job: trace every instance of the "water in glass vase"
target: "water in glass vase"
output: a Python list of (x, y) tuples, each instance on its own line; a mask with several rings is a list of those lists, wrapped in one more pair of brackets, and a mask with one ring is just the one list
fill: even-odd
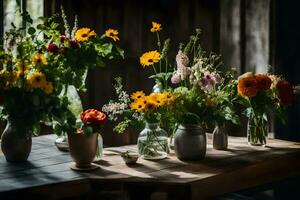
[(143, 159), (154, 160), (163, 159), (167, 157), (169, 151), (169, 147), (167, 134), (164, 130), (160, 128), (158, 123), (154, 123), (150, 124), (151, 123), (146, 123), (146, 125), (145, 129), (140, 132), (138, 139), (138, 149), (139, 153)]
[(257, 146), (265, 146), (267, 142), (268, 132), (269, 128), (268, 125), (268, 121), (266, 117), (262, 116), (256, 116), (256, 118), (252, 117), (248, 119), (247, 134), (248, 142), (250, 145)]

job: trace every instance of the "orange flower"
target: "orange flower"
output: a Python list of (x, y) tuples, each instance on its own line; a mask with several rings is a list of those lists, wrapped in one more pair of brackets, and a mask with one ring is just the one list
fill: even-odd
[(252, 76), (244, 78), (243, 78), (238, 81), (238, 94), (245, 97), (251, 97), (249, 98), (256, 96), (257, 92), (258, 92), (257, 85), (257, 81), (255, 77), (254, 76), (250, 77)]
[(257, 81), (257, 89), (260, 91), (265, 90), (269, 90), (271, 86), (272, 82), (271, 78), (267, 75), (263, 74), (256, 74), (255, 77)]
[(278, 92), (278, 96), (282, 105), (291, 105), (294, 99), (294, 96), (293, 89), (289, 82), (285, 80), (281, 80), (276, 84), (276, 88)]
[(107, 120), (107, 115), (102, 112), (95, 109), (88, 109), (80, 114), (80, 117), (83, 123), (87, 125), (100, 125), (100, 126), (104, 125)]

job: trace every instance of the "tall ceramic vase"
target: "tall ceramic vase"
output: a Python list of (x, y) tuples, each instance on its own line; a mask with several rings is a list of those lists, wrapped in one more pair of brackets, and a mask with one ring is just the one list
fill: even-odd
[(174, 148), (176, 156), (181, 160), (199, 160), (204, 159), (204, 158), (206, 154), (206, 145), (207, 145), (205, 132), (200, 125), (180, 125), (177, 130), (175, 134), (174, 143)]
[(1, 149), (5, 157), (8, 162), (22, 162), (27, 161), (28, 158), (31, 151), (32, 143), (32, 132), (29, 130), (24, 130), (22, 131), (17, 129), (17, 124), (15, 120), (10, 118), (9, 118), (5, 129), (1, 137)]
[(94, 170), (98, 168), (98, 166), (91, 163), (94, 161), (97, 151), (98, 143), (98, 139), (97, 141), (98, 134), (96, 133), (91, 134), (87, 135), (75, 133), (68, 133), (68, 139), (70, 154), (75, 164), (71, 166), (71, 170), (72, 169), (76, 171), (89, 171)]

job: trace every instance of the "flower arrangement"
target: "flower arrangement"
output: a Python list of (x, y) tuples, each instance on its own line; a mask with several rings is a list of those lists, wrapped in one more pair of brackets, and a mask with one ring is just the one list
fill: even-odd
[(149, 77), (149, 78), (154, 79), (156, 83), (159, 90), (166, 90), (168, 87), (168, 80), (171, 76), (172, 74), (171, 72), (173, 68), (171, 64), (169, 63), (167, 55), (169, 50), (170, 43), (170, 39), (169, 38), (163, 41), (163, 44), (161, 41), (159, 32), (162, 30), (162, 25), (156, 22), (152, 22), (152, 27), (150, 28), (150, 32), (156, 34), (157, 42), (157, 49), (146, 52), (141, 55), (140, 60), (140, 64), (141, 64), (143, 68), (152, 68), (154, 74)]
[[(6, 33), (4, 38), (6, 45), (0, 48), (0, 64), (2, 62), (0, 74), (0, 83), (1, 103), (2, 107), (1, 114), (3, 118), (7, 118), (13, 120), (16, 124), (18, 134), (24, 134), (29, 131), (33, 131), (37, 134), (39, 131), (40, 121), (54, 121), (68, 113), (67, 102), (61, 101), (59, 96), (64, 80), (62, 76), (55, 69), (51, 69), (51, 62), (43, 49), (44, 41), (39, 39), (39, 35), (31, 25), (30, 27), (32, 21), (28, 13), (23, 13), (25, 19), (27, 23), (28, 28), (22, 27), (18, 28), (13, 25), (12, 29)], [(24, 30), (27, 30), (28, 35), (24, 35)]]
[(90, 135), (88, 134), (99, 133), (101, 129), (101, 127), (102, 129), (107, 120), (107, 118), (106, 114), (102, 112), (95, 109), (88, 109), (86, 110), (80, 114), (80, 118), (81, 120), (79, 124), (76, 125), (80, 127), (78, 127), (76, 133), (81, 134)]
[(268, 120), (267, 115), (270, 113), (275, 113), (285, 122), (284, 111), (287, 107), (293, 103), (294, 96), (293, 89), (289, 82), (285, 80), (280, 76), (265, 74), (255, 74), (251, 72), (247, 72), (239, 77), (238, 81), (237, 90), (240, 97), (240, 102), (246, 107), (245, 114), (249, 119), (248, 126), (248, 140), (250, 144), (257, 145), (265, 145), (268, 132), (268, 128), (267, 124)]
[(195, 35), (192, 35), (190, 40), (185, 47), (182, 43), (176, 57), (176, 65), (177, 67), (172, 74), (171, 80), (173, 91), (178, 97), (176, 105), (174, 106), (175, 110), (171, 111), (178, 124), (201, 124), (205, 127), (224, 124), (227, 120), (235, 123), (239, 122), (238, 118), (234, 111), (233, 102), (235, 102), (236, 96), (235, 88), (236, 84), (233, 78), (235, 74), (233, 70), (225, 72), (222, 72), (225, 68), (220, 56), (213, 53), (206, 53), (202, 48), (199, 39), (201, 32), (198, 28)]
[[(39, 55), (35, 58), (40, 58), (41, 63), (47, 62), (48, 67), (44, 69), (46, 73), (54, 72), (61, 80), (61, 84), (59, 89), (60, 93), (60, 97), (63, 101), (68, 102), (68, 107), (70, 113), (59, 119), (54, 125), (54, 132), (59, 135), (68, 131), (73, 132), (75, 131), (76, 118), (83, 110), (81, 100), (78, 92), (85, 92), (85, 81), (88, 69), (95, 67), (104, 67), (106, 59), (111, 59), (119, 57), (124, 58), (124, 51), (117, 46), (116, 42), (120, 40), (118, 31), (111, 28), (105, 31), (102, 35), (98, 35), (94, 30), (85, 27), (81, 28), (78, 27), (77, 15), (75, 18), (74, 25), (71, 31), (63, 8), (61, 8), (61, 14), (63, 21), (63, 28), (57, 21), (59, 16), (55, 15), (49, 18), (40, 18), (43, 22), (37, 26), (37, 30), (47, 36), (40, 42), (39, 49)], [(70, 126), (70, 124), (74, 124), (74, 126)]]

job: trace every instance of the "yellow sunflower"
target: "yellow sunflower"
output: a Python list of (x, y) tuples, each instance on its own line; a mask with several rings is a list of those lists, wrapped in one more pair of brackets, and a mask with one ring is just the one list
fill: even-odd
[(134, 100), (135, 100), (145, 97), (145, 93), (142, 91), (138, 91), (134, 92), (131, 96), (131, 99)]
[(132, 103), (131, 104), (131, 109), (137, 112), (143, 112), (145, 108), (145, 104), (142, 98), (140, 99), (138, 99)]
[(75, 34), (75, 37), (76, 41), (81, 42), (87, 41), (90, 37), (96, 36), (96, 35), (95, 31), (94, 31), (89, 28), (80, 28), (82, 29), (78, 29)]
[(166, 102), (164, 96), (163, 97), (162, 93), (151, 93), (148, 98), (150, 102), (152, 102), (157, 106), (155, 107), (163, 106)]
[(156, 22), (152, 22), (152, 26), (150, 30), (152, 32), (157, 32), (162, 30), (161, 26), (162, 25)]
[(43, 89), (47, 83), (46, 78), (44, 74), (40, 72), (34, 72), (30, 74), (27, 78), (27, 88), (30, 90), (37, 88)]
[(45, 83), (43, 90), (44, 88), (44, 92), (47, 94), (49, 94), (53, 93), (54, 88), (52, 82), (46, 82), (46, 85)]
[(46, 63), (46, 56), (45, 58), (44, 54), (38, 53), (36, 55), (35, 53), (32, 57), (32, 60), (33, 66), (38, 67), (42, 66), (40, 65), (45, 65)]
[(150, 51), (143, 54), (140, 58), (140, 62), (143, 67), (152, 65), (158, 62), (159, 62), (160, 58), (160, 54), (159, 52), (155, 50), (156, 51)]
[(105, 31), (106, 38), (107, 37), (108, 37), (114, 40), (115, 42), (119, 40), (118, 34), (119, 34), (118, 30), (112, 29), (111, 28)]
[(175, 98), (175, 96), (170, 92), (165, 92), (163, 93), (162, 94), (162, 98), (164, 98), (165, 102), (168, 104), (170, 104), (174, 102)]
[(17, 62), (17, 73), (18, 77), (23, 76), (24, 76), (25, 73), (28, 72), (29, 68), (28, 64), (27, 64), (23, 62), (19, 62), (18, 64)]

